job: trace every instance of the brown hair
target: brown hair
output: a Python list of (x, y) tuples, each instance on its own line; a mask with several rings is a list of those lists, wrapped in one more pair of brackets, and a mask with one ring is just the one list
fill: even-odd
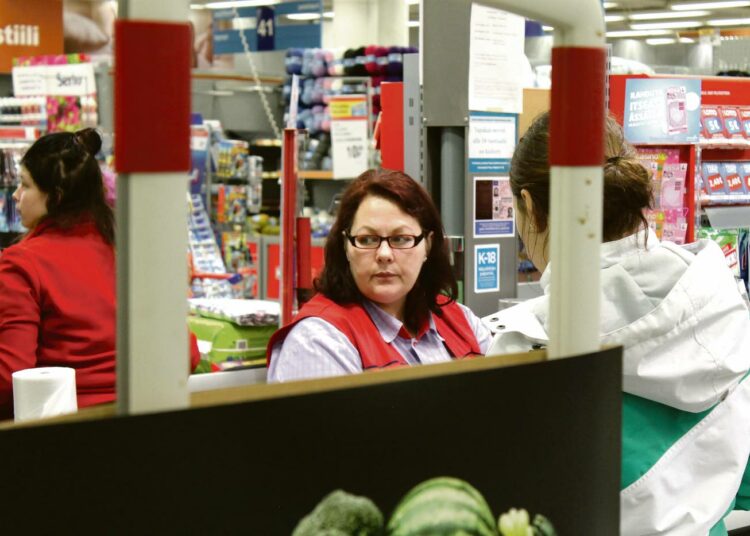
[[(635, 150), (625, 139), (621, 126), (611, 116), (606, 118), (605, 134), (604, 192), (602, 240), (606, 242), (616, 240), (649, 226), (643, 211), (653, 206), (653, 193), (650, 172), (637, 160)], [(519, 141), (511, 161), (510, 184), (514, 196), (520, 200), (522, 189), (527, 190), (533, 202), (535, 214), (533, 224), (540, 233), (547, 229), (549, 212), (549, 163), (548, 156), (549, 134), (549, 113), (545, 112), (536, 118)], [(524, 203), (518, 203), (518, 210), (525, 211)]]
[(346, 256), (344, 231), (349, 231), (360, 204), (368, 196), (380, 197), (392, 202), (404, 212), (417, 220), (425, 234), (432, 233), (431, 246), (416, 283), (406, 296), (404, 323), (409, 330), (416, 331), (428, 317), (430, 311), (440, 315), (437, 298), (441, 293), (453, 300), (457, 295), (457, 284), (451, 268), (440, 215), (431, 198), (422, 186), (402, 172), (385, 170), (368, 170), (361, 174), (344, 192), (335, 222), (326, 241), (324, 269), (315, 281), (315, 289), (338, 304), (361, 303), (363, 298), (352, 276)]
[(48, 195), (47, 202), (47, 214), (44, 218), (64, 228), (69, 227), (86, 217), (91, 217), (102, 235), (110, 244), (114, 244), (114, 215), (105, 198), (105, 191), (100, 168), (95, 158), (102, 145), (101, 137), (96, 130), (89, 128), (74, 133), (68, 132), (52, 133), (39, 138), (27, 151), (22, 158), (21, 163), (28, 171), (39, 189)]

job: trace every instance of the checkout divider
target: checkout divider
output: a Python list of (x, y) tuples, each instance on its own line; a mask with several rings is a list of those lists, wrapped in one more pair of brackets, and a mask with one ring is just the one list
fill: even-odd
[(94, 408), (32, 426), (5, 424), (0, 432), (0, 456), (7, 461), (3, 488), (3, 530), (8, 533), (232, 533), (288, 535), (328, 492), (339, 489), (371, 498), (387, 518), (400, 498), (415, 485), (432, 477), (449, 476), (465, 480), (482, 492), (495, 517), (515, 506), (546, 515), (561, 534), (618, 534), (619, 506), (622, 350), (618, 347), (568, 359), (547, 361), (543, 351), (275, 385), (256, 385), (192, 394), (191, 409), (114, 418), (114, 406)]

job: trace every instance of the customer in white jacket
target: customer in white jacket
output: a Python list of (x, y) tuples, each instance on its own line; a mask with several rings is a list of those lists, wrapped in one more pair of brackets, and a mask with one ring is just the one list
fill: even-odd
[[(621, 505), (621, 534), (630, 536), (661, 535), (679, 536), (726, 535), (723, 519), (731, 509), (750, 509), (750, 473), (747, 469), (750, 446), (750, 382), (744, 380), (750, 368), (750, 315), (744, 297), (717, 244), (705, 240), (683, 247), (661, 241), (649, 230), (642, 211), (653, 204), (649, 173), (638, 163), (617, 122), (607, 119), (603, 225), (601, 327), (602, 345), (624, 345)], [(510, 175), (519, 232), (531, 260), (543, 273), (541, 280), (544, 295), (483, 319), (497, 332), (488, 355), (525, 350), (547, 342), (550, 266), (548, 262), (549, 208), (548, 114), (538, 117), (518, 144), (512, 161)]]

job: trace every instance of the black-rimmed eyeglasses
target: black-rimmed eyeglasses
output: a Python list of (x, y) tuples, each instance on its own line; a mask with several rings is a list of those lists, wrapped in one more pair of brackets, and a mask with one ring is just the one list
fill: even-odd
[(389, 236), (382, 236), (369, 234), (351, 235), (347, 232), (342, 233), (354, 247), (361, 249), (378, 249), (384, 239), (391, 249), (410, 249), (415, 247), (426, 237), (424, 232), (419, 235), (401, 234)]

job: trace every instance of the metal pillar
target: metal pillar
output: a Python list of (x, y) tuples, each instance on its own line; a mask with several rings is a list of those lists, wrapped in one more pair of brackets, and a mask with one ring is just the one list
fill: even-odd
[(465, 192), (464, 184), (465, 162), (465, 129), (461, 127), (443, 127), (440, 133), (440, 208), (444, 227), (447, 235), (463, 235), (465, 219), (463, 203)]

